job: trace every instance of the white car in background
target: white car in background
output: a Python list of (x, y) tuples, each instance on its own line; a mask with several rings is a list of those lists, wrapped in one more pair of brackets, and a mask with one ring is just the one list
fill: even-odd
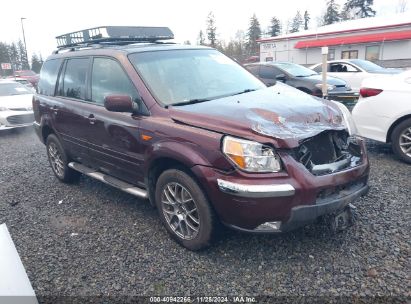
[(360, 91), (360, 98), (353, 110), (352, 115), (356, 124), (359, 135), (368, 138), (378, 141), (388, 143), (392, 143), (394, 153), (401, 159), (406, 162), (411, 163), (411, 71), (407, 71), (397, 75), (385, 76), (365, 79), (362, 84)]
[(11, 80), (0, 80), (0, 130), (20, 127), (31, 126), (34, 121), (34, 116), (32, 108), (32, 102), (33, 92), (27, 87), (21, 84)]
[[(402, 72), (402, 70), (394, 69), (390, 69), (384, 68), (372, 62), (366, 60), (356, 59), (345, 59), (339, 60), (328, 61), (328, 66), (327, 75), (340, 78), (346, 81), (350, 85), (353, 90), (358, 92), (360, 88), (362, 81), (367, 78), (376, 76), (380, 75), (393, 74), (397, 74)], [(309, 68), (319, 73), (323, 72), (322, 71), (322, 64), (317, 64)]]

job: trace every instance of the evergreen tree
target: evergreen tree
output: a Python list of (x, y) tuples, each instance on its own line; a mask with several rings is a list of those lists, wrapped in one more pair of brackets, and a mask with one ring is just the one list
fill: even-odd
[(210, 43), (211, 48), (212, 47), (216, 47), (217, 38), (216, 37), (216, 31), (215, 18), (213, 13), (211, 11), (208, 15), (207, 20), (207, 37)]
[(42, 65), (41, 59), (34, 53), (31, 58), (32, 69), (35, 73), (39, 73), (41, 69)]
[(327, 2), (327, 6), (326, 11), (323, 17), (323, 24), (321, 25), (328, 25), (339, 22), (341, 20), (339, 12), (339, 5), (334, 1), (336, 0), (330, 0)]
[(254, 13), (250, 20), (250, 25), (248, 29), (247, 36), (247, 46), (248, 54), (251, 55), (258, 55), (259, 51), (259, 47), (257, 41), (257, 40), (261, 38), (261, 29), (260, 24), (255, 14)]
[(299, 31), (303, 23), (303, 20), (299, 10), (297, 12), (291, 23), (290, 33), (294, 33)]
[(342, 16), (343, 20), (357, 19), (362, 18), (372, 17), (376, 15), (376, 11), (372, 9), (372, 6), (374, 1), (372, 0), (347, 0), (345, 4), (344, 4)]
[(271, 25), (269, 26), (269, 30), (268, 32), (269, 36), (273, 37), (277, 36), (281, 34), (281, 23), (279, 19), (275, 17), (274, 16), (271, 20)]
[(10, 62), (12, 64), (13, 70), (21, 70), (22, 68), (22, 66), (20, 62), (19, 54), (17, 46), (14, 42), (8, 47)]
[(308, 30), (308, 25), (310, 21), (310, 19), (311, 19), (309, 14), (307, 10), (306, 10), (304, 14), (304, 30)]
[(17, 44), (18, 55), (19, 57), (19, 61), (21, 68), (21, 69), (26, 70), (30, 69), (29, 62), (28, 63), (27, 53), (24, 45), (22, 41), (20, 39)]
[(198, 38), (198, 44), (201, 45), (205, 45), (205, 41), (204, 34), (202, 30), (200, 30)]

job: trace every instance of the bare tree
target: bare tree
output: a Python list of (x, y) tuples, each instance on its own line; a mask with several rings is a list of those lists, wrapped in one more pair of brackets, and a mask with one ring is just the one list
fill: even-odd
[(398, 2), (396, 10), (397, 13), (402, 13), (408, 10), (408, 0), (398, 0)]

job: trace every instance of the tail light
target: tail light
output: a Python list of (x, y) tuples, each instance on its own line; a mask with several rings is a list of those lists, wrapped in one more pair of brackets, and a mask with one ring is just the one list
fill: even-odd
[(360, 95), (365, 98), (366, 97), (370, 97), (375, 96), (381, 93), (384, 90), (379, 89), (367, 88), (361, 88), (360, 91)]

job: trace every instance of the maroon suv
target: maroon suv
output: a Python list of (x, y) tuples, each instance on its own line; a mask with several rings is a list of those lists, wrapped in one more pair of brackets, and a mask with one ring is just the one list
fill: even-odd
[(48, 157), (54, 173), (59, 180), (66, 182), (74, 181), (84, 174), (139, 197), (146, 198), (158, 209), (160, 218), (171, 236), (184, 246), (192, 250), (203, 248), (210, 243), (220, 223), (239, 230), (251, 232), (284, 232), (306, 224), (325, 214), (338, 214), (368, 190), (369, 163), (363, 141), (355, 135), (355, 127), (346, 108), (338, 103), (316, 98), (281, 83), (268, 88), (259, 80), (238, 64), (212, 48), (196, 46), (187, 46), (142, 39), (133, 44), (109, 40), (91, 45), (65, 46), (47, 59), (42, 68), (37, 94), (33, 101), (36, 131), (41, 141), (46, 144)]

